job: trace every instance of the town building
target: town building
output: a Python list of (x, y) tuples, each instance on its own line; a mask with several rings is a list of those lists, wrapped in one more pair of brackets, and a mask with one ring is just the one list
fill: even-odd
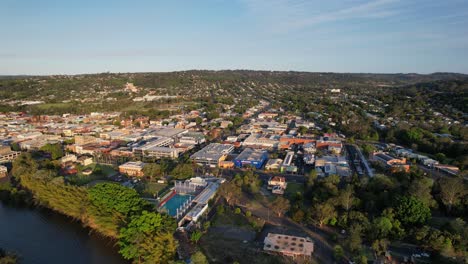
[(268, 233), (264, 240), (264, 250), (267, 251), (278, 253), (288, 256), (295, 257), (302, 256), (311, 257), (314, 250), (314, 243), (308, 238), (301, 237), (295, 236), (291, 236), (280, 234)]
[(268, 157), (268, 152), (264, 150), (248, 148), (246, 148), (234, 159), (234, 163), (236, 167), (243, 167), (248, 166), (253, 167), (257, 169), (261, 169), (265, 162), (267, 161)]
[(246, 138), (242, 144), (243, 146), (252, 148), (256, 148), (273, 149), (277, 148), (279, 143), (278, 136), (270, 135), (256, 134), (252, 134)]
[(227, 158), (228, 154), (234, 150), (234, 146), (227, 144), (212, 143), (202, 149), (191, 156), (191, 159), (196, 163), (200, 165), (208, 166), (213, 167), (217, 167), (221, 161), (223, 161)]
[(83, 166), (87, 166), (92, 164), (93, 162), (93, 158), (88, 156), (82, 156), (77, 159), (77, 161)]
[(279, 170), (281, 165), (283, 161), (282, 159), (269, 159), (266, 164), (265, 167), (266, 170)]
[(398, 158), (384, 152), (374, 152), (372, 155), (372, 160), (377, 162), (383, 165), (392, 172), (401, 171), (409, 172), (410, 168), (409, 164), (407, 164), (406, 159), (407, 158)]
[(294, 164), (293, 166), (294, 156), (295, 155), (294, 151), (288, 151), (284, 160), (280, 167), (280, 171), (283, 172), (297, 172), (297, 168)]
[(200, 132), (189, 132), (182, 135), (179, 140), (180, 143), (185, 143), (189, 144), (198, 145), (203, 143), (207, 141), (206, 140), (204, 134)]
[(97, 142), (98, 138), (94, 137), (95, 136), (81, 135), (76, 135), (74, 138), (74, 140), (75, 144), (79, 145), (83, 145), (95, 143)]
[(144, 169), (145, 163), (138, 161), (136, 162), (128, 162), (119, 166), (119, 172), (126, 175), (140, 177), (144, 176), (143, 167)]
[(3, 163), (11, 162), (12, 161), (22, 153), (20, 152), (14, 151), (13, 152), (9, 146), (0, 146), (0, 164)]
[(68, 154), (64, 156), (60, 159), (61, 164), (65, 164), (70, 162), (72, 163), (77, 161), (77, 159), (76, 155), (72, 154)]
[(178, 151), (175, 149), (168, 150), (168, 146), (171, 146), (175, 141), (171, 138), (167, 137), (163, 137), (155, 137), (151, 139), (151, 141), (142, 144), (138, 144), (133, 147), (132, 151), (135, 156), (140, 158), (148, 156), (159, 157), (177, 157), (179, 153), (173, 153)]
[(8, 176), (8, 171), (6, 166), (0, 165), (0, 179)]
[(270, 177), (268, 181), (268, 188), (270, 189), (275, 186), (278, 186), (284, 189), (288, 188), (287, 187), (287, 183), (285, 177), (277, 176), (272, 176), (274, 177)]

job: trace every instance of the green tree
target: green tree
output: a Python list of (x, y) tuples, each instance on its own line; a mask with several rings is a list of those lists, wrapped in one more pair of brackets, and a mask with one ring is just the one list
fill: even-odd
[(351, 185), (347, 185), (345, 189), (340, 192), (338, 197), (338, 201), (341, 207), (348, 212), (352, 207), (354, 204), (355, 199), (354, 195), (354, 191), (352, 186)]
[(55, 160), (64, 156), (64, 154), (62, 146), (60, 143), (55, 143), (57, 144), (47, 144), (40, 149), (40, 150), (50, 154), (52, 159)]
[(289, 210), (290, 206), (290, 201), (280, 196), (273, 201), (271, 205), (273, 212), (275, 212), (279, 217)]
[(111, 183), (99, 183), (92, 187), (88, 191), (88, 195), (90, 200), (92, 204), (96, 206), (102, 210), (109, 212), (117, 212), (125, 216), (138, 213), (145, 209), (150, 207), (149, 203), (139, 197), (138, 193), (133, 189), (128, 188), (123, 186), (119, 184)]
[(391, 219), (390, 219), (386, 217), (379, 217), (375, 219), (374, 218), (372, 231), (375, 236), (379, 238), (386, 238), (390, 233), (393, 227)]
[(168, 215), (151, 212), (143, 211), (141, 215), (134, 215), (131, 219), (130, 223), (125, 227), (121, 228), (119, 236), (118, 245), (121, 247), (119, 251), (125, 259), (133, 260), (133, 263), (157, 263), (167, 263), (174, 258), (176, 252), (177, 244), (172, 234), (176, 226), (174, 220), (170, 217)]
[(13, 161), (12, 174), (15, 178), (20, 179), (20, 177), (26, 175), (30, 175), (30, 176), (35, 174), (38, 168), (38, 164), (37, 163), (32, 157), (30, 153), (23, 153), (20, 155)]
[(160, 178), (163, 174), (163, 171), (160, 165), (155, 163), (149, 163), (145, 165), (143, 169), (144, 175), (148, 177), (152, 180)]
[(218, 192), (226, 201), (229, 205), (234, 205), (237, 201), (241, 194), (241, 188), (232, 182), (226, 182), (221, 185)]
[(306, 188), (312, 188), (315, 184), (316, 179), (317, 181), (318, 174), (317, 176), (317, 172), (314, 168), (314, 170), (311, 170), (309, 174), (308, 174), (306, 186), (308, 187)]
[(207, 264), (209, 263), (206, 256), (200, 251), (196, 251), (191, 257), (191, 260), (193, 264)]
[(179, 179), (185, 179), (190, 178), (194, 176), (194, 171), (191, 164), (179, 164), (173, 169), (171, 173), (174, 178)]
[(429, 178), (425, 177), (421, 178), (418, 178), (413, 181), (409, 186), (408, 193), (410, 196), (413, 196), (422, 202), (427, 206), (433, 208), (437, 206), (437, 204), (432, 195), (431, 192), (433, 184), (433, 180)]
[(324, 223), (326, 223), (330, 220), (334, 218), (337, 214), (334, 207), (330, 201), (326, 201), (326, 202), (321, 204), (319, 203), (315, 205), (312, 209), (312, 214), (314, 219), (318, 222), (320, 227), (322, 227)]
[(7, 252), (1, 248), (0, 249), (0, 264), (14, 264), (18, 263), (18, 257), (14, 254), (10, 252)]
[(344, 257), (344, 252), (343, 248), (339, 245), (336, 245), (333, 250), (333, 255), (336, 260), (339, 261)]
[(359, 224), (355, 224), (349, 229), (348, 234), (348, 236), (346, 242), (346, 243), (348, 247), (351, 252), (358, 252), (362, 247), (362, 228)]
[(307, 127), (301, 126), (299, 126), (297, 130), (298, 130), (298, 132), (302, 135), (306, 134), (308, 130)]
[(202, 232), (201, 232), (197, 230), (193, 232), (192, 233), (190, 237), (190, 240), (196, 244), (198, 244), (198, 243), (202, 236), (203, 235)]
[(440, 181), (440, 197), (443, 203), (446, 207), (448, 212), (450, 212), (453, 206), (458, 204), (460, 202), (460, 198), (464, 196), (466, 193), (466, 187), (463, 182), (460, 178), (445, 178)]
[(412, 196), (405, 196), (398, 199), (396, 209), (395, 211), (398, 218), (402, 223), (407, 225), (420, 224), (424, 224), (431, 216), (431, 212), (428, 206), (416, 198)]
[(382, 240), (375, 240), (372, 244), (372, 248), (376, 253), (379, 256), (384, 255), (387, 250), (389, 243), (389, 241), (385, 239), (380, 239)]

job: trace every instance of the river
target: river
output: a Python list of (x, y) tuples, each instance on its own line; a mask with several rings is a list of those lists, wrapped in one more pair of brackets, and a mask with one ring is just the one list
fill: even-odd
[(8, 251), (14, 251), (20, 255), (20, 263), (27, 264), (128, 264), (120, 256), (110, 240), (103, 238), (86, 228), (83, 228), (80, 223), (75, 222), (64, 216), (45, 209), (35, 208), (36, 209), (17, 208), (5, 206), (0, 201), (0, 247)]

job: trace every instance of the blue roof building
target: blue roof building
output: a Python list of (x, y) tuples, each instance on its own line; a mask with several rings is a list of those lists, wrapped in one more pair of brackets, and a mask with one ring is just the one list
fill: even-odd
[(266, 150), (247, 148), (234, 159), (234, 163), (236, 167), (240, 167), (249, 166), (254, 167), (257, 169), (261, 169), (263, 165), (264, 165), (268, 158), (268, 153)]

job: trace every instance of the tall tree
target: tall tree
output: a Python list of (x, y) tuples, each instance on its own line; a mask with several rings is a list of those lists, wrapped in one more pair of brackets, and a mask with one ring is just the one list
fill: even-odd
[(352, 186), (351, 185), (347, 185), (345, 189), (341, 191), (338, 197), (338, 201), (341, 207), (348, 212), (352, 207), (354, 204), (355, 199), (354, 195), (354, 191)]
[(133, 216), (129, 224), (120, 230), (118, 245), (121, 247), (119, 251), (125, 259), (133, 260), (133, 263), (153, 263), (157, 264), (162, 263), (167, 263), (174, 258), (177, 246), (177, 244), (172, 234), (173, 230), (175, 230), (175, 221), (168, 216), (152, 212), (143, 211), (141, 215), (137, 215)]
[(197, 230), (193, 232), (192, 233), (190, 237), (190, 240), (196, 244), (198, 244), (198, 243), (201, 238), (203, 234), (203, 233)]
[(236, 203), (241, 194), (241, 188), (232, 182), (226, 182), (228, 183), (223, 183), (219, 189), (219, 193), (226, 201), (231, 206)]
[(160, 165), (155, 163), (149, 163), (145, 165), (143, 169), (144, 175), (148, 177), (152, 180), (158, 179), (159, 178), (163, 175), (163, 171)]
[(133, 189), (128, 188), (123, 186), (119, 184), (111, 183), (99, 183), (92, 187), (88, 191), (90, 200), (92, 204), (96, 206), (102, 210), (109, 212), (117, 212), (125, 216), (128, 216), (132, 214), (138, 213), (145, 209), (150, 207), (150, 204), (144, 200), (140, 198), (138, 193)]
[(398, 218), (403, 224), (410, 225), (419, 224), (423, 224), (431, 217), (431, 212), (428, 206), (416, 198), (411, 196), (405, 196), (398, 199), (397, 204), (395, 211)]
[(314, 206), (312, 210), (313, 217), (318, 221), (320, 227), (322, 227), (324, 223), (328, 222), (329, 220), (337, 216), (336, 210), (330, 201), (326, 201), (325, 203), (319, 204), (319, 203)]
[(290, 207), (290, 203), (289, 200), (286, 199), (280, 196), (279, 195), (272, 203), (272, 209), (279, 217), (281, 216), (288, 211)]
[(414, 196), (415, 197), (425, 204), (425, 205), (433, 208), (437, 205), (431, 193), (432, 188), (433, 184), (433, 180), (429, 178), (425, 177), (421, 178), (418, 178), (413, 181), (409, 186), (408, 192), (410, 196)]
[(64, 156), (62, 145), (59, 143), (55, 143), (57, 144), (47, 144), (40, 149), (41, 150), (50, 154), (52, 159), (54, 160), (60, 158)]
[(440, 181), (440, 189), (441, 187), (440, 196), (443, 203), (446, 207), (448, 212), (450, 212), (453, 206), (458, 204), (460, 200), (460, 198), (464, 196), (466, 193), (466, 187), (463, 182), (460, 178), (445, 178)]

